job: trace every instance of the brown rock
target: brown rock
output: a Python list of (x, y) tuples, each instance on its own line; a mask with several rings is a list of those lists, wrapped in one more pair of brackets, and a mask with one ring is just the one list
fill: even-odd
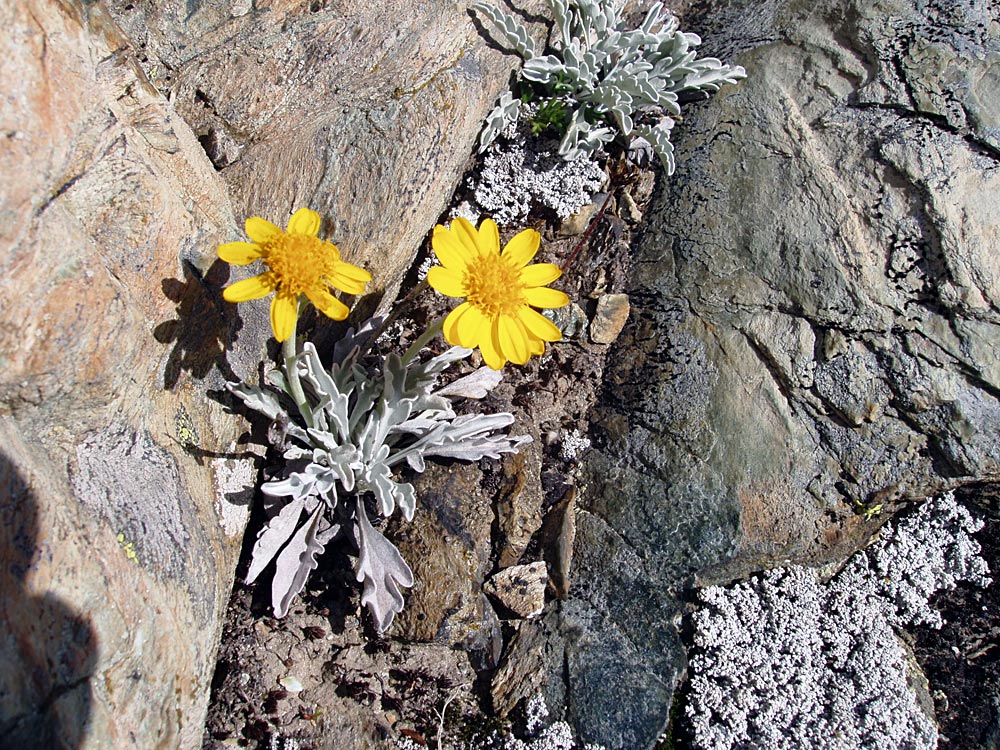
[(521, 447), (518, 453), (506, 459), (503, 464), (503, 483), (497, 505), (497, 519), (503, 538), (498, 564), (500, 568), (508, 567), (517, 563), (525, 551), (533, 535), (541, 525), (541, 509), (544, 498), (541, 482), (542, 443), (534, 434), (532, 442)]
[(521, 700), (537, 694), (544, 685), (546, 678), (546, 632), (539, 620), (516, 621), (513, 626), (517, 629), (506, 648), (500, 665), (491, 679), (491, 690), (494, 711), (500, 717), (506, 716)]
[[(6, 332), (0, 343), (0, 467), (2, 628), (18, 637), (0, 648), (0, 712), (9, 742), (23, 736), (36, 744), (51, 736), (72, 747), (200, 747), (221, 611), (227, 598), (246, 516), (255, 459), (235, 447), (242, 424), (206, 395), (254, 372), (269, 335), (265, 303), (228, 306), (218, 296), (230, 270), (214, 262), (217, 243), (240, 238), (243, 218), (254, 213), (281, 222), (301, 204), (318, 209), (347, 257), (376, 271), (374, 290), (393, 289), (453, 190), (482, 121), (516, 60), (490, 47), (470, 21), (465, 3), (344, 3), (306, 2), (191, 4), (178, 0), (102, 4), (31, 0), (1, 7), (0, 86), (4, 92), (0, 166), (6, 176), (0, 195), (0, 309)], [(488, 620), (492, 613), (473, 583), (478, 599), (467, 606)]]
[(618, 338), (628, 319), (630, 308), (628, 294), (603, 294), (598, 297), (596, 311), (590, 325), (590, 335), (592, 342), (600, 344), (611, 344)]
[(570, 587), (570, 574), (575, 536), (576, 488), (569, 487), (561, 500), (551, 507), (545, 517), (542, 530), (543, 546), (548, 572), (548, 585), (552, 595), (561, 600), (566, 600)]
[(490, 545), (490, 530), (493, 518), (490, 499), (480, 488), (481, 473), (474, 464), (456, 463), (449, 466), (428, 463), (427, 470), (414, 482), (420, 502), (413, 522), (400, 524), (393, 540), (414, 571), (415, 584), (406, 594), (406, 603), (393, 628), (393, 633), (412, 641), (433, 641), (488, 650), (499, 650), (493, 642), (499, 636), (494, 630), (495, 617), (482, 593), (482, 585), (489, 567)]
[(235, 440), (243, 424), (205, 394), (221, 388), (224, 374), (246, 373), (262, 351), (261, 329), (248, 317), (241, 357), (221, 353), (234, 340), (235, 320), (211, 289), (183, 270), (182, 258), (197, 264), (236, 229), (225, 188), (192, 133), (124, 52), (126, 44), (100, 6), (32, 0), (0, 9), (5, 34), (0, 46), (0, 86), (6, 94), (0, 164), (6, 177), (0, 195), (0, 313), (5, 324), (0, 381), (0, 588), (3, 600), (0, 629), (15, 636), (0, 643), (0, 705), (5, 741), (39, 747), (197, 747), (200, 743), (222, 614), (242, 540), (239, 513), (222, 526), (215, 504), (229, 505), (229, 496), (217, 497), (216, 467), (203, 457), (231, 453), (226, 489), (238, 494), (233, 477), (242, 475)]
[(517, 565), (502, 570), (491, 578), (483, 589), (508, 610), (519, 617), (529, 619), (538, 615), (543, 611), (548, 577), (545, 563), (540, 561), (524, 565)]

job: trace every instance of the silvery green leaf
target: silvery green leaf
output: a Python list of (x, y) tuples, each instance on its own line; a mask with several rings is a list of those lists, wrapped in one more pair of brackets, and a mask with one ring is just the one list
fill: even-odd
[(560, 75), (575, 81), (576, 77), (561, 60), (553, 55), (546, 55), (534, 57), (526, 62), (522, 70), (522, 77), (527, 80), (546, 85), (553, 84)]
[(328, 495), (338, 479), (338, 474), (328, 467), (311, 461), (303, 471), (291, 472), (285, 479), (266, 482), (261, 487), (261, 491), (272, 496), (290, 496), (296, 499), (303, 499), (318, 495)]
[(667, 174), (672, 175), (675, 169), (674, 151), (670, 138), (670, 132), (674, 124), (672, 118), (663, 118), (656, 126), (650, 127), (643, 125), (637, 126), (635, 132), (650, 143), (659, 158)]
[(442, 458), (450, 458), (468, 461), (476, 461), (486, 457), (497, 459), (506, 453), (517, 453), (521, 445), (531, 442), (530, 436), (519, 436), (512, 438), (478, 436), (432, 446), (423, 451), (423, 457), (434, 456)]
[(574, 158), (582, 154), (592, 154), (614, 138), (613, 134), (609, 128), (593, 126), (585, 120), (585, 111), (582, 107), (576, 111), (571, 119), (567, 132), (560, 144), (559, 153), (566, 159)]
[(392, 515), (397, 504), (399, 504), (407, 521), (412, 520), (415, 508), (414, 497), (411, 486), (409, 493), (402, 489), (402, 485), (398, 484), (393, 480), (391, 471), (385, 461), (388, 457), (387, 450), (380, 460), (371, 462), (366, 468), (362, 475), (364, 488), (369, 489), (374, 493), (379, 504), (380, 510), (383, 516), (388, 517)]
[[(697, 34), (680, 32), (678, 20), (657, 1), (651, 6), (638, 29), (627, 29), (622, 14), (623, 4), (614, 0), (549, 0), (560, 37), (553, 42), (556, 54), (526, 56), (521, 78), (549, 88), (553, 95), (573, 97), (579, 104), (560, 144), (559, 153), (566, 159), (592, 154), (614, 138), (611, 129), (583, 120), (583, 114), (598, 115), (628, 136), (635, 130), (641, 114), (680, 116), (677, 93), (687, 90), (716, 91), (722, 84), (739, 82), (746, 74), (741, 66), (728, 66), (713, 58), (698, 58), (695, 50), (702, 42)], [(673, 168), (673, 152), (668, 139), (655, 137), (651, 140), (665, 168)]]
[(334, 346), (333, 355), (333, 363), (342, 365), (356, 358), (361, 350), (367, 347), (372, 338), (380, 329), (385, 319), (383, 316), (375, 316), (364, 321), (357, 329), (350, 327)]
[(535, 53), (533, 41), (524, 26), (514, 17), (502, 10), (484, 2), (475, 2), (470, 7), (488, 18), (503, 34), (508, 44), (519, 54), (526, 59), (533, 57)]
[(568, 0), (549, 0), (549, 5), (552, 10), (556, 25), (560, 31), (560, 37), (558, 47), (561, 49), (570, 42), (572, 38), (571, 21), (569, 10)]
[[(355, 402), (351, 409), (351, 414), (349, 422), (349, 432), (352, 436), (356, 434), (358, 426), (365, 420), (376, 400), (378, 391), (380, 390), (378, 381), (374, 379), (369, 379), (361, 367), (355, 366), (351, 371), (356, 386), (355, 393)], [(354, 445), (361, 446), (356, 440)]]
[(649, 9), (645, 18), (640, 27), (641, 31), (645, 34), (651, 35), (655, 27), (663, 24), (664, 19), (663, 8), (663, 3), (657, 2)]
[(358, 546), (360, 551), (356, 573), (356, 580), (363, 583), (362, 603), (370, 608), (378, 632), (382, 633), (389, 628), (395, 615), (402, 610), (404, 601), (400, 587), (411, 588), (414, 581), (412, 571), (400, 554), (397, 548), (371, 525), (365, 512), (363, 503), (359, 497), (356, 501), (356, 530)]
[(265, 381), (269, 384), (277, 388), (283, 392), (290, 395), (289, 388), (284, 372), (280, 369), (272, 369), (265, 373)]
[(271, 518), (267, 524), (259, 533), (253, 549), (251, 564), (246, 577), (246, 584), (252, 584), (259, 575), (295, 531), (304, 505), (303, 498), (293, 498), (293, 500), (284, 505), (279, 513)]
[(349, 439), (349, 395), (340, 391), (334, 380), (323, 366), (314, 345), (310, 342), (306, 342), (299, 356), (299, 361), (305, 365), (307, 375), (317, 393), (322, 395), (317, 407), (313, 409), (314, 414), (321, 411), (326, 419), (336, 428), (340, 441), (345, 441)]
[(332, 524), (324, 516), (325, 506), (321, 503), (316, 506), (306, 522), (299, 529), (277, 557), (276, 568), (272, 584), (272, 605), (276, 618), (284, 617), (292, 600), (303, 588), (310, 572), (317, 567), (316, 556), (324, 551), (326, 543), (335, 536), (340, 527)]
[(288, 417), (287, 412), (282, 408), (276, 395), (272, 392), (259, 387), (243, 383), (227, 383), (225, 388), (245, 402), (246, 406), (260, 413), (274, 421), (281, 415)]
[(435, 392), (435, 395), (454, 398), (461, 397), (475, 399), (485, 398), (489, 391), (502, 381), (502, 373), (486, 366), (482, 366), (474, 372), (458, 379)]
[(458, 346), (453, 346), (442, 353), (432, 358), (422, 365), (417, 366), (416, 369), (425, 374), (432, 375), (442, 372), (454, 363), (470, 356), (474, 350)]
[(507, 91), (501, 97), (498, 103), (488, 116), (486, 125), (480, 136), (480, 153), (484, 151), (495, 139), (502, 132), (518, 119), (521, 109), (521, 99), (513, 97), (511, 92)]
[(729, 66), (714, 58), (703, 58), (696, 61), (692, 66), (695, 70), (686, 76), (682, 85), (684, 89), (696, 89), (716, 91), (725, 83), (734, 83), (746, 77), (745, 70), (740, 66)]

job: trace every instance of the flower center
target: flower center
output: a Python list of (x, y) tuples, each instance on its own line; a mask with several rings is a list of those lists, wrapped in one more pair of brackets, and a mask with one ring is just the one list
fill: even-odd
[(480, 308), (485, 315), (492, 318), (502, 314), (514, 315), (524, 303), (523, 296), (524, 285), (520, 278), (519, 271), (497, 255), (489, 256), (483, 255), (469, 265), (465, 273), (464, 282), (468, 290), (467, 301)]
[(311, 235), (290, 233), (283, 233), (274, 237), (262, 246), (264, 261), (283, 289), (295, 296), (309, 292), (324, 291), (328, 285), (326, 278), (332, 275), (340, 259), (339, 251), (334, 245)]

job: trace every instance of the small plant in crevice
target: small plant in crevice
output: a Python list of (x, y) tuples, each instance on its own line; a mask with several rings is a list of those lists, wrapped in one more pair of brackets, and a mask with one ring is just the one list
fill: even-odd
[[(533, 86), (540, 109), (552, 113), (564, 107), (567, 112), (558, 154), (568, 159), (595, 153), (615, 138), (615, 128), (629, 141), (629, 150), (637, 149), (633, 142), (641, 138), (655, 152), (669, 175), (675, 168), (670, 132), (680, 116), (680, 94), (687, 92), (715, 92), (725, 83), (735, 83), (747, 76), (743, 67), (727, 65), (715, 58), (696, 56), (701, 40), (696, 34), (680, 32), (678, 20), (660, 3), (653, 4), (639, 28), (627, 29), (622, 14), (623, 2), (612, 0), (547, 0), (555, 21), (556, 38), (549, 53), (539, 54), (525, 27), (513, 15), (482, 1), (470, 6), (494, 25), (502, 41), (525, 60), (520, 77)], [(479, 141), (483, 151), (519, 116), (523, 102), (506, 91), (488, 117)]]
[[(401, 471), (423, 472), (428, 457), (473, 461), (515, 452), (531, 438), (502, 434), (515, 421), (512, 413), (457, 413), (456, 399), (481, 399), (503, 379), (500, 371), (507, 362), (522, 364), (545, 351), (545, 343), (559, 340), (562, 332), (536, 310), (568, 304), (566, 294), (546, 286), (561, 275), (553, 264), (530, 264), (541, 241), (534, 229), (521, 231), (501, 251), (497, 225), (487, 218), (478, 229), (462, 218), (434, 230), (432, 246), (441, 265), (428, 269), (428, 283), (443, 294), (466, 299), (445, 318), (431, 326), (402, 354), (375, 355), (368, 352), (381, 327), (381, 319), (370, 319), (338, 340), (329, 362), (324, 362), (312, 342), (298, 343), (295, 327), (303, 305), (311, 304), (332, 319), (343, 320), (350, 310), (330, 289), (360, 295), (371, 275), (341, 258), (339, 247), (318, 238), (320, 216), (307, 208), (294, 212), (285, 231), (257, 216), (246, 221), (249, 242), (224, 243), (217, 251), (222, 260), (242, 266), (261, 259), (266, 271), (225, 288), (224, 298), (232, 302), (258, 298), (272, 293), (271, 322), (275, 337), (283, 346), (281, 367), (268, 373), (265, 384), (230, 383), (229, 390), (249, 408), (270, 420), (268, 439), (284, 461), (273, 477), (261, 486), (268, 518), (254, 545), (247, 581), (252, 583), (273, 562), (272, 605), (275, 615), (282, 618), (316, 566), (318, 556), (334, 541), (348, 542), (357, 552), (355, 577), (363, 586), (362, 603), (370, 609), (378, 632), (385, 632), (404, 605), (403, 590), (414, 585), (413, 572), (393, 543), (378, 530), (371, 517), (390, 518), (398, 508), (406, 521), (412, 520), (418, 503), (413, 485), (399, 477)], [(442, 387), (438, 377), (452, 365), (468, 358), (478, 347), (486, 365)], [(424, 348), (441, 332), (452, 347), (428, 357)]]

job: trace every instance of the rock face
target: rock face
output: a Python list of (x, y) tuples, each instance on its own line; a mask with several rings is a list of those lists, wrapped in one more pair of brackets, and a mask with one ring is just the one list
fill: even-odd
[(294, 208), (309, 204), (331, 220), (328, 228), (352, 261), (373, 268), (375, 289), (395, 288), (454, 187), (482, 119), (506, 79), (511, 60), (481, 41), (462, 4), (355, 3), (108, 3), (32, 0), (0, 8), (5, 35), (0, 45), (0, 165), (5, 176), (0, 193), (0, 312), (6, 328), (0, 344), (0, 588), (3, 598), (0, 651), (0, 735), (23, 747), (199, 747), (223, 608), (230, 590), (257, 460), (235, 441), (246, 424), (223, 407), (223, 381), (253, 376), (269, 336), (265, 305), (226, 306), (219, 293), (230, 271), (213, 261), (217, 243), (241, 238), (242, 219), (254, 213), (282, 223)]
[(1000, 478), (1000, 161), (1000, 9), (975, 2), (858, 2), (730, 2), (723, 13), (707, 8), (701, 22), (712, 24), (704, 49), (747, 67), (748, 79), (692, 112), (675, 134), (679, 168), (653, 209), (633, 267), (632, 319), (612, 353), (603, 412), (595, 417), (599, 433), (578, 498), (573, 586), (560, 615), (568, 680), (550, 687), (550, 704), (559, 698), (585, 739), (616, 748), (651, 747), (665, 724), (683, 657), (678, 645), (679, 593), (688, 581), (725, 581), (779, 560), (818, 562), (835, 559), (866, 541), (870, 531), (854, 508), (920, 499), (952, 485)]
[[(260, 215), (282, 223), (296, 207), (307, 203), (324, 217), (324, 228), (350, 261), (374, 271), (373, 291), (386, 290), (389, 301), (413, 259), (413, 253), (447, 205), (489, 108), (502, 90), (517, 58), (489, 48), (473, 21), (468, 2), (389, 0), (356, 3), (349, 0), (195, 3), (184, 0), (110, 0), (111, 12), (130, 36), (151, 77), (190, 124), (229, 186), (237, 216)], [(545, 7), (541, 0), (523, 4), (528, 11)], [(544, 32), (541, 24), (533, 25), (536, 35)]]
[[(256, 473), (234, 444), (241, 425), (205, 392), (222, 387), (222, 372), (249, 374), (262, 337), (243, 347), (246, 358), (222, 356), (222, 346), (236, 340), (235, 312), (215, 308), (218, 299), (182, 269), (181, 258), (198, 258), (236, 229), (225, 189), (192, 133), (122, 51), (125, 42), (100, 7), (38, 1), (5, 5), (0, 13), (5, 29), (0, 77), (4, 95), (0, 164), (6, 176), (0, 194), (1, 313), (6, 329), (0, 345), (0, 554), (1, 564), (0, 735), (14, 747), (195, 747), (200, 738), (220, 621), (239, 547), (244, 508), (231, 502), (244, 486), (233, 478)], [(247, 320), (246, 341), (254, 341), (253, 320)]]

